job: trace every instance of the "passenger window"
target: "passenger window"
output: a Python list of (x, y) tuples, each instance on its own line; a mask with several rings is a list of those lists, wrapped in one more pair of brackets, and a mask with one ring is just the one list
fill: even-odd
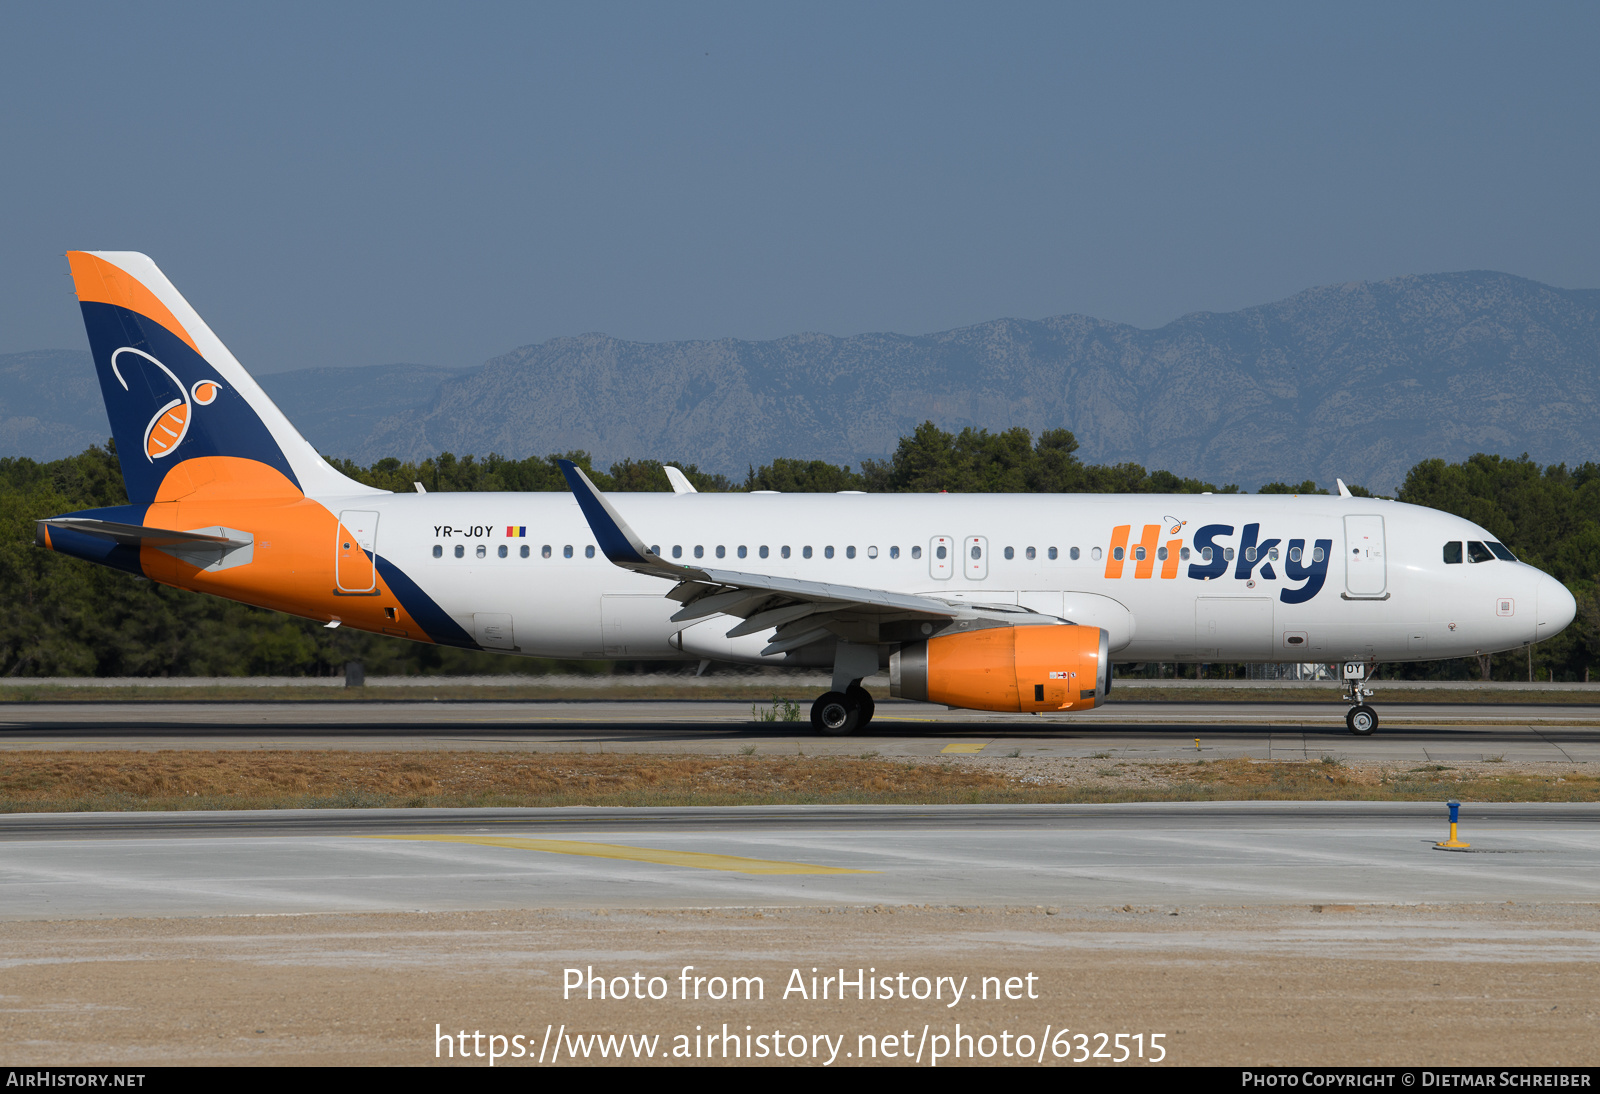
[(1289, 551), (1289, 560), (1296, 563), (1301, 561), (1302, 554), (1300, 547), (1292, 547)]
[(587, 545), (585, 548), (585, 557), (591, 559), (595, 557), (595, 545)]
[(1226, 561), (1232, 561), (1235, 556), (1235, 552), (1233, 548), (1229, 547), (1224, 549), (1223, 556)]
[(503, 558), (508, 557), (508, 545), (500, 545), (497, 550), (498, 557)]
[(834, 548), (830, 545), (824, 547), (824, 557), (830, 559), (834, 557)]
[(846, 558), (852, 559), (856, 557), (856, 548), (853, 546), (847, 546), (846, 551)]
[(1279, 558), (1279, 549), (1275, 547), (1268, 550), (1268, 559), (1271, 561), (1277, 561)]
[(1319, 546), (1314, 549), (1313, 556), (1313, 560), (1316, 562), (1322, 562), (1325, 557), (1325, 551)]
[(914, 559), (920, 559), (922, 556), (922, 549), (920, 545), (911, 547), (911, 557)]
[(726, 550), (724, 545), (718, 545), (715, 550), (716, 557), (720, 559), (726, 557)]
[(1160, 547), (1157, 551), (1157, 560), (1165, 561), (1168, 557), (1168, 547)]
[(769, 547), (766, 545), (761, 545), (758, 552), (760, 558), (764, 559), (769, 557)]
[(476, 557), (481, 559), (486, 557), (487, 555), (486, 545), (482, 544), (478, 544), (475, 551)]
[(552, 554), (552, 550), (551, 546), (547, 544), (542, 546), (541, 551), (541, 557), (545, 559), (551, 558)]
[(891, 546), (889, 556), (891, 560), (900, 558), (900, 548), (897, 546)]
[(672, 557), (676, 559), (682, 557), (682, 549), (681, 545), (674, 545), (672, 549)]
[(658, 557), (662, 556), (661, 555), (661, 549), (660, 545), (652, 545), (649, 550)]
[(693, 553), (695, 558), (704, 558), (704, 549), (703, 545), (695, 545)]
[(1254, 562), (1257, 560), (1257, 549), (1254, 547), (1250, 547), (1245, 550), (1245, 557), (1247, 561)]
[(791, 549), (788, 545), (784, 545), (781, 549), (780, 553), (782, 558), (787, 559), (791, 557)]
[(971, 547), (970, 555), (972, 559), (977, 560), (982, 557), (982, 547), (975, 545)]
[(1029, 546), (1025, 552), (1025, 556), (1028, 560), (1032, 560), (1036, 559), (1036, 548)]
[(1443, 550), (1443, 563), (1448, 564), (1461, 564), (1463, 560), (1463, 544), (1459, 541), (1445, 543)]
[(1094, 561), (1099, 561), (1102, 556), (1102, 549), (1097, 546), (1091, 549), (1091, 559)]
[(946, 557), (946, 547), (942, 545), (936, 548), (936, 558), (942, 560)]
[(1180, 560), (1187, 561), (1190, 559), (1191, 553), (1189, 548), (1185, 547), (1180, 549)]
[(1120, 561), (1124, 559), (1124, 548), (1119, 546), (1113, 549), (1113, 559)]
[(1146, 556), (1146, 549), (1143, 545), (1135, 547), (1135, 559), (1139, 561), (1145, 560)]
[(1517, 561), (1515, 555), (1507, 548), (1502, 543), (1494, 541), (1489, 541), (1487, 545), (1499, 559), (1507, 561)]
[(747, 557), (748, 553), (748, 548), (744, 545), (740, 545), (737, 549), (737, 557), (742, 559)]
[(878, 548), (875, 546), (869, 546), (867, 549), (867, 557), (870, 559), (876, 559), (878, 556)]
[(1208, 563), (1213, 560), (1213, 549), (1209, 546), (1201, 549), (1200, 556), (1203, 561)]
[(1014, 548), (1007, 546), (1004, 550), (1004, 557), (1008, 560), (1014, 559)]
[(530, 557), (530, 547), (525, 544), (521, 546), (519, 551), (520, 557), (525, 559)]
[(460, 558), (464, 557), (464, 546), (460, 544), (456, 544), (454, 550), (454, 555), (456, 558)]
[(574, 553), (573, 546), (569, 544), (564, 546), (563, 553), (563, 558), (571, 559)]
[(1474, 563), (1486, 562), (1492, 560), (1494, 556), (1483, 543), (1476, 541), (1468, 541), (1467, 548), (1469, 562)]
[(433, 545), (432, 554), (434, 558), (439, 558), (443, 557), (443, 550), (442, 545)]
[(812, 557), (813, 550), (811, 546), (807, 545), (802, 548), (802, 557), (808, 559)]

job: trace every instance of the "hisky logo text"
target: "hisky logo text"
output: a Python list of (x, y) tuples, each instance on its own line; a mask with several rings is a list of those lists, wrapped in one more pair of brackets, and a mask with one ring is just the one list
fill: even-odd
[(1162, 539), (1163, 532), (1182, 530), (1183, 523), (1165, 517), (1165, 524), (1145, 524), (1138, 542), (1129, 547), (1133, 525), (1115, 526), (1109, 547), (1105, 575), (1107, 579), (1123, 578), (1130, 560), (1134, 579), (1152, 579), (1158, 572), (1161, 579), (1177, 578), (1182, 563), (1187, 563), (1188, 578), (1206, 581), (1224, 578), (1231, 571), (1235, 580), (1246, 582), (1253, 589), (1257, 580), (1298, 583), (1279, 590), (1279, 599), (1286, 604), (1304, 603), (1315, 597), (1324, 585), (1333, 539), (1315, 539), (1309, 548), (1305, 538), (1261, 538), (1259, 523), (1246, 524), (1239, 533), (1237, 545), (1228, 542), (1237, 532), (1234, 525), (1210, 524), (1195, 530), (1192, 551), (1181, 538)]

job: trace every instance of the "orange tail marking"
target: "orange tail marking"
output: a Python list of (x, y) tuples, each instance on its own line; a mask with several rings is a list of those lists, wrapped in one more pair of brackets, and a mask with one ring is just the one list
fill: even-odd
[(152, 458), (164, 455), (181, 436), (189, 413), (189, 408), (187, 404), (180, 403), (160, 417), (151, 431), (147, 443), (147, 454)]
[(69, 251), (67, 255), (78, 298), (84, 302), (102, 302), (122, 307), (158, 323), (200, 353), (193, 339), (165, 305), (142, 283), (118, 267), (87, 252)]
[(1115, 526), (1108, 556), (1105, 574), (1107, 579), (1117, 579), (1122, 576), (1124, 562), (1118, 555), (1119, 551), (1126, 548), (1131, 529), (1130, 525)]
[(1144, 557), (1137, 562), (1135, 575), (1136, 579), (1146, 579), (1152, 576), (1157, 545), (1162, 525), (1145, 525), (1139, 547), (1143, 549)]

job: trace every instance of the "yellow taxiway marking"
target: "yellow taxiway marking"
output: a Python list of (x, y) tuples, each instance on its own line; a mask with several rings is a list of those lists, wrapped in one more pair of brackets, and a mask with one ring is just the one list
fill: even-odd
[(510, 837), (455, 835), (373, 835), (359, 838), (473, 844), (539, 851), (556, 854), (636, 861), (691, 868), (763, 875), (837, 874), (866, 874), (879, 872), (792, 862), (591, 842)]
[(944, 747), (940, 753), (974, 754), (979, 753), (986, 747), (986, 743), (954, 743)]

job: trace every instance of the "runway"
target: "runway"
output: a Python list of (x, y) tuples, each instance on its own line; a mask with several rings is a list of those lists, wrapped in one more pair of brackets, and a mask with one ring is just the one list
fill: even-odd
[(1380, 703), (1381, 728), (1374, 737), (1354, 737), (1344, 727), (1342, 706), (1318, 703), (1115, 702), (1081, 715), (1038, 717), (954, 711), (930, 704), (884, 701), (868, 730), (846, 738), (817, 737), (807, 722), (753, 722), (750, 702), (709, 700), (599, 700), (512, 702), (367, 702), (19, 703), (0, 706), (0, 749), (529, 749), (672, 753), (744, 751), (809, 755), (878, 753), (886, 757), (931, 756), (958, 742), (991, 754), (1018, 751), (1030, 756), (1090, 757), (1102, 753), (1128, 759), (1203, 758), (1304, 759), (1332, 755), (1353, 761), (1406, 762), (1485, 760), (1568, 763), (1600, 762), (1600, 706)]
[(398, 810), (143, 814), (22, 814), (0, 817), (0, 919), (35, 919), (489, 909), (776, 907), (891, 905), (1158, 905), (1162, 908), (1527, 901), (1581, 903), (1600, 900), (1600, 805), (1469, 805), (1463, 831), (1471, 853), (1434, 850), (1446, 829), (1439, 805), (1374, 803), (1199, 803), (1169, 805), (872, 807), (762, 807), (722, 809)]

